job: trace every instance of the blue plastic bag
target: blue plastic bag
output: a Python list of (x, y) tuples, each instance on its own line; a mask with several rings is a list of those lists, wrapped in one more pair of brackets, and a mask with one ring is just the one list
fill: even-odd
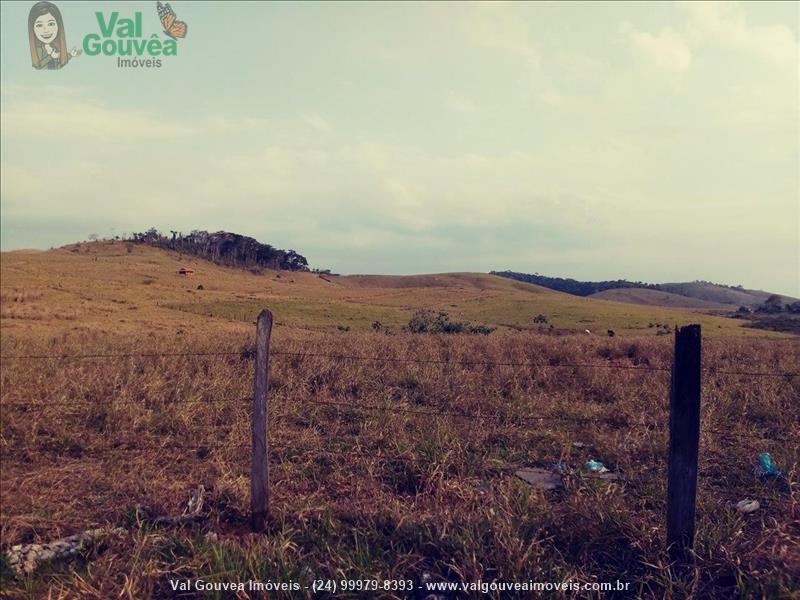
[(594, 460), (595, 459), (591, 459), (585, 463), (586, 469), (592, 472), (607, 472), (608, 470), (602, 462)]
[(759, 453), (759, 465), (754, 469), (754, 473), (758, 478), (763, 479), (771, 478), (776, 479), (785, 476), (782, 472), (778, 470), (777, 466), (770, 454), (766, 452)]

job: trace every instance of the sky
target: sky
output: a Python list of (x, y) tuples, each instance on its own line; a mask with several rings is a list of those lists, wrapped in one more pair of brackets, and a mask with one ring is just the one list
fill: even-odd
[[(342, 273), (409, 273), (510, 270), (592, 280), (625, 278), (652, 282), (708, 280), (800, 296), (800, 3), (277, 3), (193, 2), (174, 0), (170, 5), (189, 28), (173, 56), (163, 56), (161, 67), (119, 67), (115, 56), (76, 56), (62, 70), (33, 70), (27, 31), (29, 2), (0, 3), (0, 241), (3, 250), (55, 247), (97, 234), (110, 237), (155, 226), (163, 231), (228, 230), (304, 254), (312, 266)], [(68, 47), (82, 47), (85, 35), (99, 32), (97, 10), (104, 20), (142, 15), (144, 39), (164, 39), (153, 2), (59, 2)]]

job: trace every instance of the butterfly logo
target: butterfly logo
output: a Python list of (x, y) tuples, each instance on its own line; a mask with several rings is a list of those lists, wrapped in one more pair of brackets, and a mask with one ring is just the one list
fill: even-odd
[(164, 32), (170, 37), (174, 39), (183, 38), (186, 36), (188, 25), (183, 21), (177, 20), (176, 14), (168, 2), (164, 6), (159, 0), (157, 7), (158, 16), (164, 28)]

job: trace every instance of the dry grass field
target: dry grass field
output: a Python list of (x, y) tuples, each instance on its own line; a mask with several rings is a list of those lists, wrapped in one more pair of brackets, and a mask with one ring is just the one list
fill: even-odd
[[(259, 311), (266, 305), (272, 309), (280, 326), (319, 332), (351, 327), (351, 331), (368, 332), (376, 320), (398, 332), (418, 309), (446, 310), (454, 319), (476, 322), (511, 331), (542, 328), (531, 321), (538, 313), (546, 316), (555, 333), (590, 330), (603, 335), (608, 328), (624, 335), (655, 336), (658, 323), (671, 327), (680, 323), (699, 322), (706, 337), (782, 337), (778, 334), (743, 327), (744, 322), (685, 310), (582, 298), (495, 276), (476, 273), (406, 276), (359, 275), (345, 277), (271, 271), (250, 272), (226, 268), (175, 253), (124, 243), (86, 243), (47, 252), (19, 251), (2, 254), (2, 317), (5, 332), (16, 335), (50, 336), (60, 332), (151, 333), (168, 335), (219, 330), (248, 332)], [(196, 272), (191, 278), (176, 274), (181, 266), (192, 266)]]
[[(449, 581), (623, 581), (631, 586), (616, 597), (789, 598), (800, 596), (800, 449), (800, 377), (733, 374), (798, 372), (800, 349), (797, 339), (743, 328), (739, 321), (676, 310), (578, 298), (486, 275), (320, 277), (310, 273), (246, 273), (162, 252), (119, 244), (89, 244), (48, 252), (15, 252), (2, 255), (2, 350), (0, 540), (3, 551), (15, 544), (46, 541), (107, 524), (125, 530), (70, 561), (45, 566), (32, 575), (16, 576), (2, 559), (2, 598), (245, 598), (245, 592), (173, 592), (168, 580), (200, 577), (210, 582), (259, 580), (402, 579)], [(704, 332), (703, 399), (695, 565), (679, 575), (670, 565), (665, 546), (667, 403), (672, 335), (656, 335), (656, 324), (672, 325), (701, 322)], [(265, 306), (276, 314), (272, 345), (270, 425), (272, 508), (267, 535), (249, 534), (249, 401), (253, 377), (253, 317)], [(621, 476), (615, 483), (568, 477), (563, 490), (533, 489), (513, 476), (515, 468), (565, 462), (580, 468), (590, 457), (602, 461)], [(453, 318), (499, 327), (489, 336), (407, 334), (400, 328), (418, 308), (447, 310)], [(182, 504), (200, 484), (208, 491), (200, 517), (176, 527), (158, 521), (158, 517), (180, 515)], [(752, 473), (760, 451), (770, 451), (789, 482), (761, 482)], [(758, 498), (762, 508), (749, 515), (737, 514), (732, 505), (745, 498)], [(403, 597), (402, 593), (352, 593), (336, 597)], [(554, 328), (533, 327), (530, 319), (541, 312)], [(619, 333), (615, 338), (576, 332), (610, 329)], [(191, 279), (175, 274), (185, 264), (198, 270)], [(304, 591), (268, 597), (312, 597)], [(573, 590), (561, 597), (587, 597)]]

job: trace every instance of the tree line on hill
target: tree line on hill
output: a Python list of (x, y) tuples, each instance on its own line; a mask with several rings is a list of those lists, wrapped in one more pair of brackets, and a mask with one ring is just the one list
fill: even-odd
[(513, 279), (521, 282), (530, 283), (578, 296), (587, 296), (610, 289), (629, 288), (638, 288), (659, 290), (663, 288), (658, 284), (651, 284), (640, 282), (634, 282), (622, 279), (618, 280), (593, 282), (573, 280), (569, 278), (551, 277), (537, 274), (526, 274), (507, 270), (505, 271), (491, 271), (491, 274)]
[(176, 251), (206, 259), (225, 266), (248, 268), (258, 267), (294, 271), (309, 271), (308, 262), (306, 258), (293, 250), (282, 250), (243, 235), (222, 231), (211, 233), (206, 231), (196, 230), (186, 234), (171, 230), (169, 235), (162, 234), (155, 227), (144, 232), (132, 234), (126, 241)]
[[(587, 296), (610, 289), (634, 288), (654, 290), (692, 297), (682, 289), (687, 284), (655, 284), (638, 281), (631, 281), (623, 279), (593, 282), (589, 281), (580, 281), (568, 278), (552, 277), (541, 275), (537, 273), (529, 274), (507, 270), (503, 271), (490, 271), (491, 274), (541, 286), (578, 296)], [(700, 284), (747, 293), (753, 293), (740, 285), (733, 285), (721, 284), (703, 280), (695, 280), (692, 284)]]

